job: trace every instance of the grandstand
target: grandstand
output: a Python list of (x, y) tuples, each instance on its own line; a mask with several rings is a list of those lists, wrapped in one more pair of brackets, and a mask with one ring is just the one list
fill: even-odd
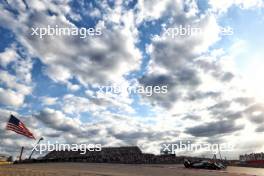
[(42, 158), (38, 159), (28, 160), (21, 161), (24, 163), (25, 162), (77, 162), (100, 163), (111, 163), (134, 164), (175, 164), (184, 162), (182, 157), (177, 157), (174, 155), (158, 155), (143, 153), (142, 152), (139, 147), (135, 146), (130, 146), (128, 147), (106, 147), (101, 149), (103, 150), (99, 151), (88, 151), (84, 154), (81, 154), (81, 151), (52, 151)]

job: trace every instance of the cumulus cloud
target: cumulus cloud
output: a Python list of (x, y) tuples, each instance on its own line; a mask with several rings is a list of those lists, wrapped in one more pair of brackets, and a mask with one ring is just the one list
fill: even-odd
[(35, 115), (35, 117), (47, 126), (52, 128), (56, 130), (67, 132), (72, 132), (78, 130), (78, 128), (81, 122), (77, 119), (70, 118), (64, 115), (62, 112), (58, 111), (48, 108), (47, 108)]
[(183, 120), (191, 119), (189, 120), (201, 120), (201, 117), (199, 115), (193, 114), (189, 114), (185, 116), (184, 115)]
[[(96, 26), (90, 26), (102, 29), (102, 35), (97, 37), (89, 37), (84, 39), (68, 36), (64, 36), (56, 37), (46, 36), (42, 39), (30, 35), (31, 27), (44, 27), (48, 25), (52, 26), (69, 27), (74, 27), (75, 25), (68, 20), (65, 16), (67, 13), (58, 8), (55, 12), (59, 15), (48, 15), (46, 10), (53, 10), (54, 3), (51, 2), (47, 3), (42, 2), (46, 9), (36, 11), (35, 6), (29, 7), (31, 13), (27, 14), (21, 14), (20, 19), (16, 20), (17, 25), (8, 26), (15, 32), (19, 41), (35, 56), (39, 57), (42, 62), (47, 66), (45, 73), (53, 80), (67, 83), (69, 79), (76, 78), (81, 83), (85, 85), (96, 83), (107, 84), (120, 79), (130, 72), (138, 69), (141, 62), (141, 52), (135, 47), (136, 39), (135, 31), (137, 30), (130, 25), (134, 23), (128, 19), (131, 15), (126, 16), (126, 14), (122, 15), (118, 24), (109, 22), (106, 14), (106, 21), (99, 21)], [(10, 20), (14, 18), (11, 12), (3, 11), (2, 15), (10, 18), (6, 18), (6, 20)], [(121, 23), (126, 24), (130, 26), (121, 26)]]
[[(159, 38), (157, 40), (153, 40), (149, 47), (151, 47), (150, 52), (151, 61), (149, 67), (148, 73), (146, 73), (143, 77), (139, 79), (139, 82), (145, 86), (150, 85), (168, 85), (168, 93), (165, 95), (159, 95), (150, 97), (154, 102), (156, 101), (166, 108), (171, 108), (175, 102), (187, 92), (192, 92), (202, 84), (201, 73), (199, 69), (199, 65), (196, 63), (195, 58), (199, 56), (201, 53), (206, 51), (208, 47), (218, 40), (218, 27), (215, 20), (213, 16), (208, 16), (201, 18), (198, 17), (194, 18), (189, 18), (181, 13), (175, 16), (175, 20), (166, 26), (166, 28), (172, 28), (176, 27), (180, 25), (192, 24), (202, 29), (202, 31), (210, 28), (212, 34), (209, 40), (205, 35), (209, 33), (204, 32), (200, 35), (194, 36), (188, 36), (174, 38), (170, 36), (167, 36), (166, 32), (162, 31)], [(180, 21), (177, 21), (177, 17), (181, 19)], [(178, 38), (181, 40), (176, 40)]]
[(43, 96), (45, 97), (41, 97), (40, 99), (43, 105), (53, 105), (57, 103), (58, 98), (56, 97), (51, 97)]
[(254, 130), (257, 132), (264, 132), (264, 128), (262, 125), (258, 127)]
[[(137, 3), (137, 7), (139, 10), (138, 19), (138, 23), (143, 21), (144, 20), (151, 20), (160, 18), (165, 12), (169, 7), (170, 3), (172, 3), (172, 1), (170, 0), (159, 1), (157, 0), (153, 1), (149, 0), (140, 0), (138, 4)], [(180, 7), (180, 3), (176, 3), (179, 5)]]
[(264, 119), (264, 108), (263, 104), (255, 104), (250, 106), (244, 110), (245, 115), (248, 117), (251, 122), (258, 124), (262, 123), (263, 125)]
[(94, 110), (99, 112), (99, 108), (95, 108), (89, 100), (89, 99), (82, 97), (78, 97), (71, 94), (70, 94), (63, 96), (63, 103), (62, 108), (65, 113), (72, 114), (78, 114), (82, 112), (92, 112), (92, 109), (94, 108), (96, 109)]
[(14, 47), (10, 48), (6, 48), (4, 52), (0, 53), (0, 64), (5, 67), (11, 62), (16, 60), (17, 56), (18, 57), (16, 52), (14, 48)]
[[(80, 122), (78, 119), (69, 117), (62, 112), (52, 109), (46, 108), (34, 116), (43, 124), (45, 124), (45, 130), (42, 131), (42, 135), (46, 136), (48, 138), (59, 138), (69, 143), (84, 142), (96, 143), (100, 143), (105, 146), (118, 146), (137, 145), (143, 148), (145, 147), (153, 141), (153, 146), (154, 144), (157, 148), (151, 152), (159, 153), (159, 144), (163, 143), (164, 140), (175, 140), (180, 132), (177, 130), (172, 131), (155, 126), (145, 123), (144, 119), (138, 119), (133, 117), (127, 116), (120, 116), (107, 112), (102, 112), (101, 116), (88, 122)], [(87, 136), (91, 136), (88, 139)]]
[(209, 91), (210, 92), (194, 91), (196, 92), (192, 92), (188, 95), (187, 100), (193, 101), (206, 98), (213, 97), (211, 98), (216, 98), (220, 96), (221, 94), (221, 92)]
[(32, 88), (24, 84), (19, 83), (18, 81), (21, 81), (19, 80), (17, 75), (15, 76), (10, 74), (6, 71), (1, 71), (0, 74), (0, 82), (10, 88), (15, 90), (19, 93), (26, 95), (30, 93), (31, 93), (32, 89)]
[[(5, 48), (4, 52), (0, 54), (0, 65), (3, 69), (0, 70), (0, 82), (1, 86), (0, 88), (1, 94), (0, 103), (3, 105), (7, 105), (11, 107), (11, 109), (13, 105), (16, 109), (17, 108), (23, 105), (25, 97), (30, 94), (32, 93), (31, 74), (32, 66), (33, 65), (32, 60), (28, 57), (28, 53), (20, 48), (18, 48), (14, 43), (9, 47)], [(23, 55), (19, 54), (23, 52)]]
[(222, 13), (227, 11), (230, 7), (234, 6), (238, 6), (244, 9), (255, 8), (259, 8), (264, 6), (262, 5), (264, 5), (262, 0), (252, 0), (248, 1), (238, 0), (223, 1), (217, 0), (210, 0), (209, 3), (209, 5), (211, 5), (213, 10), (218, 11)]
[(18, 93), (9, 89), (4, 89), (0, 88), (0, 103), (3, 105), (18, 107), (22, 105), (24, 101), (24, 97), (23, 94)]
[(196, 137), (210, 137), (218, 135), (232, 133), (236, 131), (241, 130), (245, 127), (241, 125), (238, 125), (240, 126), (235, 125), (234, 121), (228, 121), (224, 120), (226, 121), (220, 121), (207, 123), (203, 125), (199, 125), (194, 127), (187, 128), (186, 132)]

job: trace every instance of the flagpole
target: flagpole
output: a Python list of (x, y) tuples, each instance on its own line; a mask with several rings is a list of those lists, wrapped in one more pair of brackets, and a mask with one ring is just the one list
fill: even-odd
[[(40, 138), (32, 150), (32, 151), (28, 159), (30, 160), (35, 150), (35, 147), (39, 144), (41, 140), (45, 140), (43, 139), (45, 138), (41, 137)], [(32, 116), (33, 118), (33, 113)]]
[(30, 160), (35, 150), (35, 147), (39, 144), (41, 140), (45, 140), (44, 139), (42, 136), (38, 141), (37, 143), (32, 150), (32, 151), (28, 159)]
[(24, 146), (22, 146), (21, 149), (19, 158), (19, 162), (23, 161), (22, 160), (22, 155), (24, 150)]

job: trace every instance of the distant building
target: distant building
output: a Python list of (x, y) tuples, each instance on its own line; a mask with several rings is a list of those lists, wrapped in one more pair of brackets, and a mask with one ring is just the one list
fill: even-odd
[(260, 153), (254, 153), (242, 155), (239, 156), (240, 162), (240, 164), (245, 165), (243, 166), (258, 167), (264, 167), (264, 153), (262, 152)]
[(245, 161), (260, 160), (264, 160), (264, 153), (262, 152), (260, 153), (254, 153), (242, 155), (239, 156), (240, 161)]

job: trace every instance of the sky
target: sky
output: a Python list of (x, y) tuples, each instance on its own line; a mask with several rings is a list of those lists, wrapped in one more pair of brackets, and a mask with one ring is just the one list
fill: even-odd
[[(264, 1), (260, 0), (118, 0), (104, 0), (98, 1), (86, 0), (0, 0), (0, 153), (17, 156), (21, 146), (25, 146), (28, 153), (35, 141), (4, 129), (11, 113), (16, 116), (33, 132), (37, 139), (43, 136), (46, 141), (66, 143), (99, 143), (105, 146), (126, 146), (137, 145), (145, 152), (159, 154), (161, 144), (190, 140), (194, 143), (232, 143), (235, 150), (221, 154), (229, 158), (238, 158), (239, 154), (264, 151), (264, 76), (264, 42), (263, 38), (264, 20)], [(100, 29), (100, 35), (93, 35), (82, 38), (78, 36), (60, 35), (46, 35), (41, 38), (32, 34), (32, 28), (56, 27)], [(153, 93), (150, 97), (146, 93), (128, 92), (122, 88), (141, 87), (153, 86), (166, 86), (167, 93)], [(189, 26), (198, 28), (202, 31), (196, 35), (172, 36), (171, 30), (181, 26)], [(121, 92), (100, 91), (100, 87), (111, 87), (121, 87)], [(179, 154), (211, 157), (211, 153), (186, 152)], [(222, 29), (231, 29), (233, 33), (227, 33)]]

